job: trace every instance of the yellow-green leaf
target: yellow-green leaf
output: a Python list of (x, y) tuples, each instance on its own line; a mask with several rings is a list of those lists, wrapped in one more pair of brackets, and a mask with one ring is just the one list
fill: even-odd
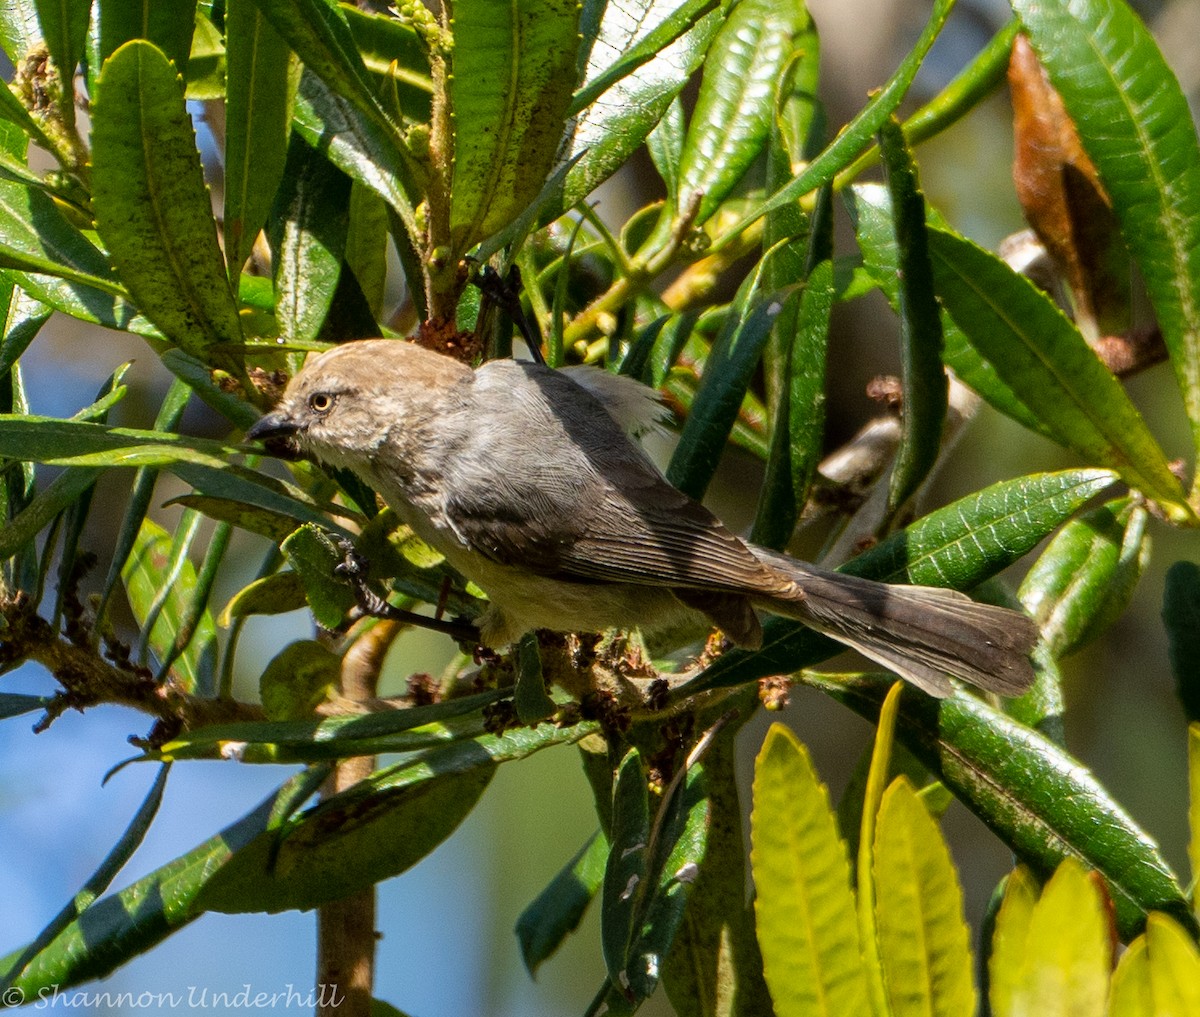
[(1067, 857), (1047, 884), (1030, 917), (1023, 962), (1016, 971), (1008, 1013), (994, 1008), (995, 1017), (1092, 1017), (1104, 1013), (1109, 977), (1110, 951), (1107, 921), (1097, 885), (1078, 861)]
[(756, 918), (764, 972), (777, 1017), (841, 1016), (866, 1012), (867, 988), (860, 955), (859, 938), (845, 846), (839, 837), (826, 789), (820, 782), (805, 748), (785, 726), (776, 723), (769, 731), (756, 762), (751, 819), (751, 862), (756, 891)]
[(1148, 919), (1146, 932), (1131, 944), (1118, 965), (1113, 977), (1109, 1017), (1189, 1017), (1200, 1012), (1200, 952), (1191, 938), (1171, 917), (1153, 912)]
[[(1190, 837), (1188, 851), (1192, 882), (1194, 887), (1200, 877), (1200, 722), (1195, 722), (1189, 725), (1188, 734), (1188, 761), (1190, 802), (1189, 807), (1189, 817)], [(1197, 905), (1197, 894), (1193, 888), (1192, 900), (1193, 912), (1200, 916), (1200, 909)]]
[(905, 776), (894, 781), (884, 794), (876, 832), (874, 867), (878, 936), (889, 1005), (895, 1017), (932, 1015), (954, 1017), (974, 1013), (976, 1001), (968, 930), (964, 920), (962, 893), (950, 854), (937, 826)]
[(1003, 900), (996, 919), (988, 964), (989, 982), (989, 999), (994, 1017), (1011, 1017), (1027, 950), (1029, 925), (1039, 896), (1039, 887), (1030, 870), (1024, 866), (1018, 866), (1007, 878)]

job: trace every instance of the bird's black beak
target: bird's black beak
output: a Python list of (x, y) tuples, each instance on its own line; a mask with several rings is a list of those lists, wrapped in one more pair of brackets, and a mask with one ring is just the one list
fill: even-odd
[(248, 429), (245, 435), (245, 441), (260, 441), (269, 453), (278, 458), (294, 460), (301, 458), (301, 452), (295, 440), (299, 427), (289, 416), (275, 411), (262, 417)]

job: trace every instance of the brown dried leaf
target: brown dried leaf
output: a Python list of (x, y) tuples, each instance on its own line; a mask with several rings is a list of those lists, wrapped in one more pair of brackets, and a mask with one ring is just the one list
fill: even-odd
[(1026, 38), (1019, 35), (1013, 47), (1008, 76), (1014, 112), (1014, 184), (1027, 221), (1035, 230), (1071, 290), (1076, 321), (1090, 341), (1104, 334), (1121, 334), (1129, 327), (1130, 263), (1120, 238), (1111, 204), (1091, 160), (1082, 147), (1074, 125), (1058, 93), (1054, 90)]

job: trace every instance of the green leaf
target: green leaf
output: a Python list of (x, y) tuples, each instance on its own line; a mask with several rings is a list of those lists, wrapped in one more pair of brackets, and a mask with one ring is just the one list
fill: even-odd
[(322, 527), (307, 523), (294, 531), (281, 545), (283, 553), (304, 584), (307, 599), (317, 622), (328, 629), (336, 629), (354, 603), (354, 594), (349, 585), (337, 577), (334, 570), (345, 558)]
[[(34, 958), (14, 985), (26, 999), (104, 977), (129, 960), (150, 950), (165, 938), (200, 915), (195, 900), (201, 888), (235, 852), (267, 828), (275, 795), (245, 816), (195, 848), (133, 883), (128, 888), (91, 905)], [(0, 960), (0, 970), (7, 970), (22, 952), (18, 951)], [(279, 797), (287, 797), (291, 781), (278, 792)]]
[(221, 613), (218, 620), (220, 625), (227, 628), (233, 620), (248, 617), (256, 614), (271, 615), (291, 612), (308, 606), (304, 583), (299, 574), (293, 571), (286, 571), (263, 577), (245, 587), (232, 597)]
[(119, 48), (105, 64), (99, 78), (92, 108), (93, 125), (94, 201), (98, 229), (121, 276), (142, 311), (175, 345), (203, 360), (212, 360), (214, 344), (241, 342), (242, 332), (236, 305), (225, 274), (196, 141), (177, 72), (161, 51), (148, 42), (132, 41)]
[(547, 176), (554, 167), (576, 76), (576, 51), (578, 44), (578, 6), (575, 0), (517, 0), (503, 5), (487, 0), (455, 0), (453, 21), (454, 45), (450, 52), (448, 94), (454, 129), (449, 228), (454, 260), (483, 238), (505, 227), (537, 197)]
[(1146, 533), (1147, 511), (1127, 498), (1109, 503), (1082, 515), (1062, 528), (1026, 575), (1018, 595), (1027, 613), (1036, 621), (1053, 657), (1060, 657), (1074, 652), (1101, 634), (1126, 608), (1148, 559), (1149, 543)]
[[(1190, 928), (1196, 928), (1189, 904), (1155, 843), (1113, 799), (1090, 772), (1054, 742), (980, 700), (962, 693), (938, 700), (908, 692), (902, 699), (897, 731), (901, 740), (954, 794), (1040, 875), (1048, 876), (1067, 856), (1081, 861), (1104, 876), (1122, 937), (1131, 937), (1141, 929), (1150, 910), (1165, 911)], [(840, 676), (836, 681), (815, 672), (805, 672), (804, 679), (868, 718), (875, 717), (889, 683), (858, 676)]]
[(647, 853), (649, 862), (647, 886), (643, 894), (624, 971), (628, 981), (628, 991), (636, 1002), (649, 997), (658, 985), (664, 963), (676, 939), (690, 895), (706, 852), (710, 820), (710, 806), (704, 769), (701, 764), (691, 764), (685, 774), (676, 776), (657, 812)]
[(964, 920), (962, 893), (949, 851), (937, 825), (906, 778), (901, 776), (885, 791), (878, 819), (874, 855), (874, 872), (880, 948), (891, 1012), (897, 1016), (924, 1015), (951, 1017), (975, 1012), (976, 1001), (968, 930)]
[(243, 763), (319, 762), (332, 759), (389, 752), (415, 754), (445, 744), (474, 738), (484, 733), (486, 723), (480, 711), (502, 699), (502, 692), (494, 690), (423, 706), (331, 717), (323, 720), (276, 722), (249, 722), (210, 726), (178, 736), (147, 758), (166, 760), (189, 759), (223, 759), (235, 755)]
[(0, 40), (12, 64), (17, 67), (28, 53), (41, 39), (42, 33), (35, 0), (11, 0), (0, 6)]
[(667, 472), (667, 477), (673, 485), (694, 497), (701, 497), (715, 471), (740, 409), (776, 317), (782, 312), (786, 301), (799, 299), (799, 290), (757, 298), (738, 316), (731, 318), (715, 343), (705, 366), (700, 388), (690, 409), (684, 428)]
[(0, 693), (0, 719), (7, 719), (45, 708), (51, 701), (49, 697), (45, 697), (12, 693)]
[(406, 870), (448, 837), (475, 805), (500, 763), (524, 757), (546, 747), (570, 743), (595, 729), (591, 724), (562, 729), (543, 724), (535, 729), (518, 729), (502, 735), (488, 735), (427, 750), (377, 772), (357, 784), (286, 820), (279, 829), (259, 836), (210, 882), (201, 895), (201, 905), (207, 909), (236, 913), (312, 908), (358, 891)]
[(266, 509), (229, 499), (196, 494), (175, 497), (163, 505), (179, 505), (194, 509), (215, 520), (230, 523), (242, 529), (265, 536), (276, 544), (281, 543), (296, 527), (296, 521), (290, 517)]
[(196, 15), (197, 0), (125, 0), (119, 3), (99, 3), (100, 55), (105, 62), (123, 45), (132, 40), (145, 40), (155, 45), (174, 65), (175, 70), (180, 74), (186, 73)]
[(188, 100), (206, 102), (226, 99), (227, 78), (226, 55), (224, 36), (222, 32), (205, 14), (200, 8), (196, 10), (195, 25), (187, 65), (185, 94)]
[(889, 513), (895, 513), (911, 498), (933, 467), (940, 451), (942, 433), (948, 405), (948, 385), (941, 358), (942, 338), (938, 306), (934, 291), (925, 224), (925, 204), (918, 180), (916, 166), (906, 146), (900, 125), (893, 117), (884, 122), (879, 135), (889, 190), (895, 214), (894, 220), (899, 257), (897, 289), (902, 357), (901, 439), (890, 481), (888, 500)]
[[(147, 641), (160, 663), (176, 655), (176, 642), (188, 634), (184, 621), (189, 605), (197, 590), (197, 578), (194, 566), (183, 556), (174, 568), (169, 570), (173, 540), (169, 533), (152, 520), (144, 519), (130, 556), (122, 567), (122, 575), (131, 606), (139, 625), (152, 624)], [(210, 687), (212, 681), (216, 654), (215, 626), (210, 615), (205, 611), (197, 620), (194, 635), (183, 652), (177, 656), (173, 669), (176, 680), (184, 691)], [(151, 608), (163, 592), (165, 596), (157, 618), (151, 618)]]
[[(866, 271), (896, 310), (899, 306), (899, 253), (895, 235), (891, 199), (886, 188), (877, 184), (858, 184), (848, 192), (848, 201)], [(972, 346), (967, 337), (943, 308), (940, 317), (943, 340), (943, 360), (959, 379), (997, 409), (1030, 429), (1050, 437), (1051, 432), (998, 375), (995, 368)], [(945, 222), (930, 208), (930, 226), (942, 226)]]
[(1104, 1013), (1108, 986), (1110, 948), (1104, 912), (1099, 892), (1082, 865), (1073, 859), (1066, 859), (1048, 882), (1029, 919), (1023, 960), (1012, 1000), (1013, 1015), (1035, 1013), (1049, 1017), (1084, 1017)]
[(1175, 678), (1177, 695), (1190, 722), (1200, 721), (1200, 566), (1190, 561), (1179, 561), (1172, 565), (1165, 578), (1162, 617), (1168, 640), (1168, 651)]
[(809, 25), (807, 11), (802, 3), (779, 3), (774, 0), (742, 0), (733, 7), (705, 58), (703, 79), (678, 165), (679, 183), (675, 216), (681, 216), (695, 195), (701, 195), (696, 225), (706, 221), (736, 186), (767, 143), (777, 86), (792, 52), (793, 37)]
[(325, 323), (340, 278), (349, 221), (350, 178), (298, 136), (292, 136), (283, 183), (278, 198), (270, 229), (276, 297), (275, 309), (281, 337), (285, 343), (306, 342), (316, 339)]
[(531, 977), (535, 976), (540, 965), (554, 953), (570, 933), (577, 928), (587, 907), (603, 882), (606, 861), (609, 856), (609, 843), (602, 831), (597, 831), (526, 908), (517, 919), (515, 930), (523, 961)]
[(557, 708), (555, 703), (546, 690), (538, 641), (535, 633), (527, 633), (518, 643), (517, 652), (514, 703), (518, 720), (523, 724), (534, 724), (551, 716)]
[(325, 82), (332, 91), (352, 104), (371, 121), (390, 135), (396, 130), (375, 96), (353, 35), (339, 6), (330, 0), (253, 0), (270, 23), (311, 72)]
[(1131, 944), (1122, 956), (1113, 975), (1108, 1013), (1109, 1017), (1174, 1017), (1200, 1012), (1200, 954), (1193, 939), (1175, 922), (1165, 915), (1151, 914), (1148, 919), (1146, 933)]
[(271, 721), (307, 720), (313, 716), (317, 707), (328, 698), (329, 692), (337, 687), (341, 673), (341, 659), (324, 645), (314, 640), (300, 640), (287, 645), (271, 659), (259, 679), (260, 696), (264, 710)]
[(122, 297), (124, 290), (111, 271), (107, 257), (66, 219), (51, 197), (41, 190), (0, 178), (0, 266), (6, 266), (18, 284), (42, 302), (73, 316), (115, 328), (154, 333), (152, 326), (144, 319), (137, 318), (135, 309)]
[[(1113, 483), (1114, 474), (1100, 469), (1034, 475), (996, 484), (926, 516), (849, 563), (844, 571), (882, 581), (970, 589), (1026, 554), (1098, 492)], [(764, 644), (758, 652), (731, 650), (697, 676), (673, 691), (672, 697), (689, 695), (704, 689), (727, 686), (771, 675), (791, 673), (830, 657), (841, 648), (824, 637), (794, 623), (772, 618), (764, 624)]]
[[(1128, 5), (1118, 0), (1016, 0), (1012, 6), (1074, 123), (1084, 148), (1095, 164), (1121, 224), (1124, 239), (1140, 269), (1166, 343), (1192, 429), (1194, 447), (1200, 450), (1200, 261), (1200, 146), (1186, 98), (1147, 28)], [(1200, 474), (1193, 482), (1192, 499), (1200, 495)]]
[(1129, 483), (1160, 503), (1174, 519), (1190, 519), (1178, 481), (1171, 472), (1164, 453), (1122, 387), (1087, 344), (1081, 334), (1044, 293), (998, 258), (965, 239), (935, 228), (928, 232), (937, 292), (944, 307), (968, 339), (1024, 403), (1049, 429), (1056, 440), (1094, 464), (1115, 467)]
[(722, 706), (739, 712), (737, 718), (719, 729), (704, 757), (704, 773), (709, 802), (709, 825), (700, 872), (688, 895), (686, 911), (663, 970), (663, 985), (678, 1017), (699, 1017), (765, 1014), (771, 1012), (771, 999), (763, 974), (763, 963), (755, 931), (754, 904), (746, 899), (747, 856), (739, 782), (738, 734), (757, 703), (757, 687), (747, 687)]
[(602, 886), (601, 905), (601, 935), (604, 958), (610, 982), (615, 985), (629, 983), (626, 969), (636, 929), (634, 923), (641, 899), (647, 894), (648, 866), (647, 850), (650, 837), (650, 818), (646, 779), (640, 755), (636, 749), (629, 749), (618, 767), (613, 793), (613, 813), (609, 853)]
[(284, 171), (292, 111), (300, 69), (282, 38), (270, 25), (253, 0), (226, 0), (225, 14), (227, 57), (225, 174), (223, 226), (226, 262), (231, 279), (237, 277), (269, 212)]
[(747, 227), (763, 216), (792, 202), (832, 181), (836, 174), (870, 144), (873, 137), (902, 100), (926, 55), (941, 31), (956, 0), (936, 0), (929, 20), (917, 41), (889, 80), (875, 93), (873, 98), (837, 135), (836, 139), (786, 184), (763, 201), (755, 204), (722, 234), (708, 250), (714, 253), (738, 239)]
[(86, 494), (94, 484), (101, 471), (93, 468), (80, 468), (65, 471), (34, 497), (19, 513), (0, 530), (0, 560), (6, 559), (27, 549), (35, 537), (62, 512)]
[(353, 35), (357, 49), (375, 87), (375, 93), (400, 123), (427, 124), (431, 117), (432, 84), (428, 50), (413, 25), (390, 14), (376, 13), (343, 2), (338, 6)]
[[(712, 0), (695, 0), (680, 6), (673, 0), (635, 0), (629, 3), (605, 4), (597, 36), (589, 55), (583, 86), (571, 109), (580, 111), (563, 157), (580, 157), (564, 181), (561, 197), (545, 209), (543, 219), (552, 219), (585, 197), (628, 160), (629, 156), (640, 146), (701, 63), (725, 17), (725, 5)], [(623, 59), (633, 53), (635, 60)]]
[[(787, 546), (808, 495), (823, 448), (827, 346), (835, 293), (833, 264), (829, 256), (832, 249), (832, 208), (828, 189), (821, 192), (813, 213), (804, 264), (797, 271), (807, 276), (798, 304), (786, 303), (775, 323), (764, 356), (771, 425), (771, 446), (751, 537), (755, 542), (777, 550)], [(777, 248), (767, 270), (774, 283), (783, 284), (795, 258), (799, 252)], [(782, 209), (768, 217), (768, 238), (774, 226), (786, 233), (791, 209)]]
[(414, 250), (421, 246), (424, 234), (417, 224), (414, 208), (421, 200), (403, 153), (389, 135), (352, 104), (334, 92), (314, 73), (306, 71), (301, 78), (294, 111), (293, 128), (308, 142), (348, 175), (379, 195), (395, 212), (403, 224)]
[(75, 122), (74, 97), (74, 75), (82, 57), (87, 33), (91, 0), (37, 0), (36, 7), (44, 41), (63, 85), (64, 99), (59, 108), (66, 123), (71, 126)]
[(825, 786), (821, 784), (806, 749), (786, 727), (773, 724), (756, 759), (751, 818), (751, 860), (755, 891), (755, 910), (764, 973), (777, 1017), (834, 1017), (865, 1012), (868, 999), (845, 846), (839, 836)]

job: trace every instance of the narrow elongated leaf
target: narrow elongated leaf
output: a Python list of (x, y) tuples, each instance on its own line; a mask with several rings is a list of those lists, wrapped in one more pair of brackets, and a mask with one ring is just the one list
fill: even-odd
[(489, 735), (432, 749), (377, 772), (351, 788), (283, 822), (278, 829), (262, 835), (244, 849), (202, 892), (200, 903), (204, 908), (232, 913), (308, 909), (355, 892), (404, 871), (443, 841), (472, 809), (501, 762), (524, 757), (549, 746), (572, 743), (595, 729), (591, 723), (563, 729), (550, 725)]
[(524, 964), (532, 977), (539, 966), (555, 952), (568, 935), (576, 929), (586, 909), (603, 881), (605, 863), (609, 855), (609, 844), (602, 831), (597, 831), (533, 901), (523, 910), (517, 921), (515, 930)]
[(174, 65), (179, 74), (185, 74), (195, 25), (196, 0), (127, 0), (122, 3), (99, 4), (100, 55), (105, 62), (123, 45), (131, 40), (142, 39), (154, 44)]
[(678, 445), (666, 475), (672, 484), (694, 497), (701, 497), (712, 477), (738, 414), (776, 317), (781, 313), (785, 300), (799, 300), (799, 291), (793, 290), (787, 293), (758, 298), (737, 318), (730, 321), (716, 342), (705, 366), (701, 386), (693, 402)]
[(777, 1017), (828, 1017), (865, 1012), (868, 999), (845, 846), (838, 835), (826, 788), (820, 782), (806, 749), (786, 727), (777, 723), (771, 727), (756, 760), (751, 818), (751, 857), (759, 944), (763, 959), (763, 970)]
[(301, 78), (294, 111), (294, 128), (315, 148), (321, 150), (333, 164), (383, 198), (402, 222), (414, 249), (418, 249), (423, 241), (423, 231), (417, 225), (414, 208), (420, 201), (403, 151), (396, 146), (388, 135), (351, 103), (333, 91), (314, 73), (306, 71)]
[(271, 229), (276, 299), (276, 316), (284, 343), (312, 341), (318, 336), (331, 306), (340, 276), (349, 220), (350, 178), (301, 138), (293, 137), (289, 148), (284, 185), (279, 195)]
[(0, 531), (0, 560), (6, 559), (26, 548), (41, 531), (52, 522), (54, 518), (85, 494), (94, 484), (101, 471), (93, 468), (79, 468), (66, 471), (40, 492), (10, 521)]
[(792, 54), (792, 38), (808, 25), (808, 15), (803, 3), (777, 3), (772, 0), (741, 0), (732, 10), (713, 43), (706, 59), (703, 79), (678, 165), (679, 182), (676, 214), (681, 216), (696, 194), (702, 195), (695, 224), (705, 222), (735, 187), (766, 144), (775, 103), (777, 85)]
[(887, 83), (879, 89), (872, 100), (838, 134), (836, 140), (829, 145), (787, 184), (763, 201), (755, 205), (714, 242), (710, 250), (718, 250), (740, 237), (746, 227), (768, 213), (794, 201), (828, 183), (864, 149), (870, 145), (873, 137), (902, 100), (927, 53), (943, 27), (956, 0), (936, 0), (930, 19), (918, 40)]
[(948, 849), (937, 826), (906, 777), (901, 776), (885, 792), (878, 820), (874, 856), (874, 871), (880, 948), (891, 1012), (900, 1017), (927, 1015), (946, 1017), (974, 1013), (976, 1002), (968, 928), (964, 920), (962, 893)]
[[(34, 958), (14, 985), (28, 999), (38, 999), (40, 991), (50, 992), (104, 977), (129, 960), (145, 952), (202, 913), (196, 906), (196, 897), (202, 887), (235, 852), (267, 828), (275, 798), (274, 794), (251, 812), (195, 848), (122, 890), (91, 905)], [(0, 970), (7, 970), (22, 952), (18, 951), (0, 960)], [(291, 782), (278, 792), (280, 798), (287, 797)]]
[(1119, 383), (1089, 347), (1077, 329), (1040, 290), (997, 258), (965, 239), (944, 230), (929, 230), (930, 247), (939, 299), (964, 334), (1029, 409), (1050, 429), (1056, 440), (1093, 463), (1117, 468), (1128, 482), (1159, 502), (1176, 519), (1190, 518), (1179, 483), (1170, 470), (1163, 451)]
[(50, 702), (50, 698), (46, 697), (11, 693), (0, 693), (0, 719), (7, 719), (45, 708)]
[(1094, 510), (1065, 525), (1024, 578), (1018, 595), (1027, 612), (1035, 619), (1052, 655), (1058, 658), (1073, 652), (1100, 634), (1126, 608), (1150, 552), (1146, 531), (1148, 512), (1124, 499)]
[[(1184, 93), (1146, 27), (1123, 0), (1015, 0), (1013, 7), (1074, 122), (1082, 144), (1098, 170), (1121, 225), (1125, 241), (1140, 268), (1166, 342), (1191, 425), (1194, 445), (1200, 450), (1200, 145)], [(1199, 479), (1193, 482), (1192, 499), (1200, 492)]]
[(184, 734), (160, 748), (148, 758), (167, 760), (228, 758), (230, 746), (236, 746), (239, 760), (248, 763), (309, 762), (359, 755), (374, 755), (386, 752), (415, 753), (450, 742), (477, 737), (483, 733), (484, 722), (478, 712), (499, 700), (503, 694), (495, 690), (419, 707), (331, 717), (318, 721), (262, 722), (215, 725)]
[(1172, 1017), (1200, 1012), (1200, 954), (1193, 939), (1175, 922), (1165, 915), (1151, 914), (1148, 919), (1146, 932), (1131, 944), (1121, 958), (1113, 975), (1108, 1017)]
[(157, 776), (141, 806), (120, 838), (81, 889), (25, 949), (17, 960), (7, 969), (0, 964), (0, 986), (6, 987), (16, 980), (28, 964), (57, 938), (86, 909), (104, 892), (142, 843), (160, 807), (171, 765), (167, 764), (160, 768)]
[[(648, 886), (642, 898), (624, 971), (628, 983), (628, 992), (636, 1003), (648, 998), (657, 988), (665, 961), (676, 939), (690, 894), (705, 856), (710, 818), (710, 807), (703, 764), (693, 764), (682, 779), (674, 782), (659, 808), (649, 846)], [(627, 981), (621, 978), (617, 984), (624, 986)]]
[(253, 0), (262, 13), (309, 70), (323, 81), (335, 93), (348, 101), (390, 137), (394, 137), (395, 128), (374, 95), (354, 38), (343, 14), (336, 3), (331, 0)]
[[(999, 835), (1038, 875), (1048, 876), (1065, 857), (1079, 860), (1103, 876), (1114, 905), (1120, 935), (1128, 939), (1140, 931), (1150, 910), (1164, 911), (1189, 928), (1196, 928), (1189, 904), (1155, 843), (1081, 764), (1048, 738), (1010, 719), (983, 701), (962, 693), (939, 701), (909, 693), (902, 698), (897, 730), (900, 740), (961, 800)], [(804, 679), (869, 718), (876, 714), (889, 683), (858, 676), (842, 676), (839, 682), (809, 671)]]
[(646, 779), (639, 752), (630, 748), (618, 768), (613, 793), (611, 845), (603, 881), (601, 921), (603, 953), (610, 981), (615, 985), (627, 980), (626, 967), (635, 930), (634, 920), (639, 904), (648, 892), (647, 852), (650, 835), (650, 819)]
[(150, 43), (135, 41), (123, 45), (103, 66), (92, 107), (93, 123), (94, 201), (98, 229), (121, 276), (143, 312), (175, 345), (204, 360), (216, 343), (240, 343), (242, 334), (237, 308), (225, 274), (201, 163), (178, 75), (163, 53)]
[(889, 485), (888, 506), (893, 514), (914, 494), (937, 460), (948, 403), (948, 385), (941, 359), (942, 338), (938, 306), (934, 293), (925, 223), (925, 202), (919, 186), (916, 167), (906, 147), (902, 130), (894, 117), (884, 122), (879, 136), (892, 203), (899, 259), (897, 289), (902, 357), (901, 440)]
[(1175, 677), (1177, 694), (1189, 722), (1200, 721), (1200, 566), (1190, 561), (1178, 561), (1171, 566), (1165, 580), (1162, 616), (1167, 635), (1170, 660)]
[[(591, 95), (594, 83), (617, 79), (581, 109), (563, 157), (580, 157), (564, 181), (561, 195), (543, 210), (543, 220), (552, 219), (587, 195), (619, 168), (642, 143), (701, 63), (725, 17), (725, 5), (714, 0), (698, 0), (681, 6), (670, 0), (636, 0), (632, 3), (605, 4), (596, 38), (590, 50), (583, 91)], [(622, 62), (622, 58), (654, 34), (663, 34), (675, 40), (662, 47), (657, 39), (646, 49), (645, 62)], [(608, 73), (613, 66), (618, 68), (614, 76)]]
[[(845, 571), (883, 581), (970, 589), (1027, 553), (1097, 493), (1116, 479), (1108, 470), (1081, 470), (1031, 476), (997, 484), (926, 516), (846, 565)], [(778, 618), (765, 622), (763, 649), (752, 653), (738, 650), (728, 652), (694, 679), (681, 686), (672, 695), (686, 695), (702, 689), (736, 684), (773, 674), (790, 673), (828, 658), (840, 650), (835, 643), (801, 626)]]
[(709, 801), (709, 824), (704, 849), (704, 860), (688, 896), (686, 909), (663, 970), (663, 985), (678, 1017), (708, 1017), (712, 1015), (747, 1015), (771, 1012), (771, 999), (763, 974), (763, 963), (756, 935), (753, 903), (746, 898), (747, 848), (745, 841), (736, 744), (744, 718), (751, 717), (757, 698), (757, 689), (750, 686), (728, 701), (729, 708), (738, 710), (738, 718), (719, 729), (704, 757), (705, 786)]
[[(210, 615), (204, 612), (196, 622), (195, 633), (182, 653), (176, 653), (175, 644), (186, 631), (184, 620), (190, 601), (196, 595), (197, 581), (195, 567), (184, 557), (169, 574), (168, 565), (172, 541), (171, 535), (151, 520), (144, 519), (130, 557), (122, 569), (122, 575), (133, 612), (141, 626), (150, 622), (149, 644), (160, 663), (175, 656), (174, 675), (185, 692), (200, 687), (211, 687), (216, 655), (215, 626)], [(157, 618), (150, 620), (151, 608), (161, 592), (166, 594)]]
[[(899, 252), (896, 244), (891, 199), (885, 187), (875, 184), (860, 184), (853, 187), (849, 194), (849, 204), (865, 268), (894, 309), (899, 309)], [(940, 315), (943, 338), (943, 361), (963, 382), (997, 409), (1034, 431), (1050, 436), (1050, 429), (1028, 409), (1012, 389), (1000, 378), (995, 369), (972, 345), (943, 308)], [(930, 209), (932, 226), (945, 225), (935, 212)]]
[(536, 198), (555, 162), (576, 77), (576, 48), (578, 44), (578, 7), (574, 0), (518, 0), (502, 5), (486, 0), (456, 0), (454, 7), (455, 44), (450, 53), (449, 103), (453, 115), (454, 145), (449, 214), (450, 243), (456, 259), (477, 242), (507, 225)]
[(283, 175), (299, 68), (283, 39), (267, 21), (253, 0), (227, 0), (225, 12), (227, 59), (225, 174), (223, 226), (226, 262), (231, 279), (237, 277), (266, 218)]
[(45, 43), (62, 83), (64, 99), (58, 106), (67, 125), (74, 125), (74, 80), (75, 72), (83, 54), (88, 25), (91, 0), (36, 0), (37, 12)]

